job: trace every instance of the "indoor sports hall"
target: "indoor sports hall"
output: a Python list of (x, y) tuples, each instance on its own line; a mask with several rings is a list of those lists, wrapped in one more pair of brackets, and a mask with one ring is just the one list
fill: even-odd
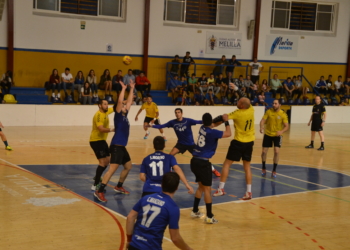
[[(93, 68), (98, 79), (107, 68), (115, 76), (120, 69), (125, 74), (131, 69), (143, 70), (152, 85), (151, 94), (159, 109), (159, 118), (162, 124), (175, 118), (174, 108), (182, 108), (184, 117), (200, 120), (206, 111), (214, 117), (237, 110), (236, 105), (217, 104), (213, 106), (176, 105), (171, 102), (171, 91), (167, 91), (171, 75), (170, 68), (175, 55), (182, 59), (188, 50), (195, 62), (188, 69), (198, 77), (205, 73), (209, 75), (223, 54), (229, 60), (233, 54), (242, 65), (235, 68), (233, 78), (250, 74), (248, 64), (257, 58), (262, 67), (259, 81), (272, 79), (276, 73), (281, 81), (296, 75), (301, 75), (303, 87), (310, 89), (302, 102), (286, 102), (281, 106), (289, 116), (289, 129), (283, 136), (276, 178), (271, 177), (273, 165), (273, 148), (268, 151), (266, 163), (267, 175), (261, 176), (262, 135), (259, 124), (268, 106), (254, 106), (255, 139), (251, 164), (252, 178), (252, 200), (241, 200), (246, 188), (245, 173), (241, 162), (235, 162), (231, 167), (225, 189), (226, 195), (213, 198), (213, 213), (219, 222), (215, 224), (205, 224), (202, 218), (190, 218), (194, 198), (181, 183), (173, 199), (180, 208), (180, 233), (188, 245), (193, 249), (349, 249), (350, 215), (350, 170), (349, 163), (350, 107), (337, 105), (330, 98), (325, 106), (327, 117), (324, 127), (325, 150), (319, 152), (320, 138), (316, 133), (314, 149), (304, 147), (311, 143), (309, 122), (315, 96), (312, 89), (321, 76), (333, 75), (333, 83), (340, 75), (345, 83), (350, 75), (350, 0), (279, 0), (89, 0), (0, 0), (0, 76), (9, 70), (13, 73), (13, 92), (16, 104), (9, 101), (0, 105), (0, 121), (3, 126), (2, 131), (13, 150), (0, 149), (0, 249), (126, 249), (126, 216), (141, 197), (143, 184), (139, 177), (141, 160), (153, 152), (153, 138), (161, 133), (151, 127), (148, 139), (144, 139), (143, 120), (145, 113), (141, 113), (137, 122), (134, 118), (141, 106), (132, 104), (129, 112), (130, 134), (127, 149), (130, 154), (133, 166), (123, 185), (131, 194), (118, 194), (112, 190), (118, 182), (121, 166), (108, 183), (105, 195), (108, 201), (104, 203), (97, 200), (91, 187), (98, 162), (89, 144), (93, 116), (99, 109), (97, 104), (81, 105), (78, 101), (66, 102), (65, 91), (61, 88), (61, 102), (52, 103), (51, 91), (43, 88), (55, 68), (61, 74), (68, 66), (74, 77), (80, 69), (86, 75)], [(215, 154), (210, 161), (220, 173), (233, 136), (220, 140)], [(197, 184), (190, 168), (191, 153), (176, 154), (176, 159), (191, 186), (196, 190)], [(178, 141), (173, 128), (165, 128), (166, 144), (164, 152), (169, 153)], [(162, 249), (177, 249), (170, 239), (169, 231), (165, 230)], [(335, 96), (337, 103), (344, 103), (347, 93), (344, 85), (345, 93)], [(213, 175), (213, 193), (217, 188), (221, 178)], [(201, 125), (192, 126), (195, 143)], [(200, 212), (206, 212), (203, 198), (200, 204)], [(98, 90), (99, 98), (103, 98), (108, 91)], [(114, 127), (113, 112), (109, 117), (110, 127)], [(111, 142), (114, 133), (108, 133), (107, 144)], [(112, 91), (112, 101), (116, 102), (117, 92)], [(44, 98), (43, 104), (38, 98), (40, 90)], [(124, 56), (129, 56), (132, 61), (123, 62)], [(224, 131), (224, 124), (216, 128)], [(231, 121), (232, 133), (236, 132)]]

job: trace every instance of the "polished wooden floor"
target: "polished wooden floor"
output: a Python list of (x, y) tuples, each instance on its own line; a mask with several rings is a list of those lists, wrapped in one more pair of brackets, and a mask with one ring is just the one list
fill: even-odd
[[(123, 249), (124, 245), (125, 218), (90, 201), (68, 190), (63, 189), (51, 182), (18, 167), (16, 165), (37, 164), (39, 168), (41, 164), (96, 164), (96, 160), (88, 143), (90, 127), (8, 127), (3, 129), (14, 152), (0, 150), (0, 249)], [(350, 187), (329, 188), (315, 192), (305, 192), (259, 198), (244, 202), (237, 201), (214, 205), (213, 210), (220, 223), (213, 225), (204, 224), (202, 220), (194, 220), (189, 217), (190, 209), (181, 209), (180, 231), (186, 242), (195, 249), (350, 249)], [(280, 159), (280, 164), (310, 167), (335, 171), (350, 176), (349, 162), (350, 158), (350, 126), (346, 124), (327, 124), (325, 128), (326, 143), (324, 152), (303, 149), (310, 142), (310, 130), (306, 125), (292, 125), (290, 131), (285, 134)], [(134, 163), (140, 163), (145, 155), (153, 152), (152, 140), (142, 140), (144, 133), (140, 126), (132, 126), (128, 149)], [(68, 204), (57, 206), (46, 206), (26, 205), (31, 202), (35, 203), (35, 198), (49, 197), (46, 192), (54, 192), (56, 197), (64, 199)], [(223, 162), (230, 140), (222, 139), (212, 162), (219, 164)], [(252, 163), (260, 163), (262, 134), (257, 133)], [(170, 129), (165, 130), (168, 140), (166, 149), (170, 151), (176, 140), (174, 132)], [(189, 163), (189, 154), (176, 156), (179, 163)], [(165, 239), (163, 245), (164, 249), (177, 249), (170, 241)], [(272, 162), (272, 150), (268, 155), (268, 163)], [(319, 138), (316, 136), (315, 144), (319, 147)], [(160, 132), (153, 130), (151, 138)], [(169, 237), (167, 230), (164, 236)], [(45, 191), (41, 185), (46, 185)]]

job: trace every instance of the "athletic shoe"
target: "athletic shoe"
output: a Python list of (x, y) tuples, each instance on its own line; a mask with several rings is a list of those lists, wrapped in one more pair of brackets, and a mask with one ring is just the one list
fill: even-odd
[(99, 201), (103, 202), (107, 202), (107, 200), (104, 195), (104, 193), (99, 193), (97, 190), (96, 192), (95, 190), (94, 195)]
[(189, 215), (193, 218), (199, 218), (203, 216), (203, 215), (204, 214), (199, 211), (195, 213), (196, 212), (191, 211), (191, 215)]
[[(94, 185), (91, 186), (91, 190), (96, 191), (98, 191), (101, 185), (101, 183), (97, 184), (96, 186)], [(104, 190), (104, 194), (106, 191), (107, 190)]]
[(276, 178), (277, 177), (277, 173), (273, 171), (271, 175), (271, 178)]
[(167, 141), (166, 137), (164, 135), (163, 137), (164, 141)]
[(262, 177), (266, 177), (266, 170), (264, 169), (262, 169), (262, 174), (261, 172)]
[(218, 188), (216, 192), (214, 193), (213, 194), (214, 197), (221, 196), (225, 195), (227, 193), (223, 190), (225, 189), (222, 189)]
[(252, 193), (250, 192), (246, 192), (246, 194), (240, 199), (243, 200), (248, 200), (252, 199)]
[(311, 144), (305, 147), (306, 148), (313, 148), (315, 147)]
[(147, 129), (146, 135), (145, 133), (144, 139), (148, 139), (148, 137), (150, 134), (150, 133)]
[(321, 147), (316, 150), (323, 151), (324, 149), (324, 147), (322, 145)]
[(126, 190), (122, 187), (119, 187), (115, 186), (114, 191), (118, 193), (125, 194), (130, 194), (130, 192)]
[(10, 146), (6, 146), (5, 149), (6, 150), (12, 151), (13, 150)]
[(218, 220), (213, 217), (211, 218), (206, 217), (205, 219), (205, 223), (210, 224), (214, 224), (218, 223)]
[(212, 173), (217, 177), (220, 177), (221, 176), (220, 172), (215, 169), (213, 171), (212, 169)]

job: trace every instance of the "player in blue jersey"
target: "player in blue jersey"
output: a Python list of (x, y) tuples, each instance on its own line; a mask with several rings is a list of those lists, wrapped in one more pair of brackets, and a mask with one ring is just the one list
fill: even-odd
[(151, 154), (144, 158), (140, 170), (140, 178), (144, 183), (142, 197), (148, 195), (161, 192), (161, 184), (163, 175), (169, 172), (173, 169), (180, 177), (181, 181), (184, 183), (190, 194), (193, 194), (193, 189), (188, 183), (181, 169), (177, 164), (177, 162), (174, 156), (169, 154), (164, 153), (163, 150), (165, 147), (165, 141), (163, 137), (159, 136), (154, 138), (153, 142), (155, 153)]
[[(110, 161), (110, 167), (108, 171), (104, 176), (101, 184), (98, 190), (94, 194), (97, 199), (103, 202), (107, 201), (104, 196), (104, 190), (107, 184), (114, 173), (118, 169), (119, 165), (123, 165), (124, 168), (121, 172), (118, 184), (113, 190), (118, 193), (129, 194), (129, 192), (123, 188), (123, 184), (128, 174), (132, 167), (131, 159), (127, 150), (126, 146), (128, 142), (130, 127), (129, 121), (127, 117), (131, 106), (133, 101), (133, 95), (129, 95), (126, 103), (124, 102), (124, 98), (126, 87), (127, 87), (124, 83), (120, 81), (122, 88), (119, 96), (118, 101), (113, 108), (115, 112), (114, 120), (115, 132), (111, 142), (110, 149), (111, 156)], [(131, 80), (129, 85), (131, 89), (130, 88), (130, 93), (133, 93), (135, 87), (135, 83)]]
[(192, 250), (185, 242), (182, 238), (179, 231), (179, 224), (180, 212), (179, 208), (172, 199), (179, 185), (180, 178), (178, 174), (173, 172), (164, 174), (161, 185), (162, 187), (162, 192), (146, 196), (140, 199), (127, 216), (126, 227), (127, 240), (126, 249), (131, 250), (155, 250), (162, 249), (162, 242), (165, 229), (169, 224), (169, 233), (172, 241), (179, 249), (188, 250)]
[[(202, 124), (202, 121), (192, 119), (183, 117), (183, 110), (180, 108), (176, 108), (175, 113), (176, 119), (170, 121), (162, 125), (148, 125), (151, 127), (158, 129), (167, 128), (173, 128), (178, 139), (177, 143), (169, 154), (174, 155), (180, 153), (182, 154), (188, 151), (192, 154), (195, 147), (191, 126), (197, 125), (198, 124)], [(212, 173), (219, 177), (220, 177), (220, 173), (212, 165)]]
[(231, 130), (228, 122), (228, 116), (223, 116), (223, 121), (225, 121), (226, 131), (221, 131), (212, 129), (212, 117), (209, 113), (205, 113), (202, 118), (203, 124), (200, 129), (197, 144), (193, 152), (193, 157), (191, 160), (191, 171), (195, 174), (196, 180), (198, 183), (198, 189), (196, 190), (194, 204), (193, 209), (191, 213), (191, 217), (200, 218), (203, 214), (199, 212), (199, 207), (200, 200), (204, 192), (204, 198), (206, 205), (206, 215), (205, 222), (209, 224), (213, 224), (219, 222), (214, 217), (212, 213), (212, 205), (211, 188), (212, 184), (211, 171), (211, 164), (209, 160), (215, 153), (218, 143), (218, 139), (230, 137), (231, 135)]

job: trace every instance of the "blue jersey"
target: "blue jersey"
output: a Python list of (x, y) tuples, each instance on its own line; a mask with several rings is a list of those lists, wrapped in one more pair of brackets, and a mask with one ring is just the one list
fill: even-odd
[(134, 211), (138, 212), (137, 220), (135, 224), (134, 230), (130, 244), (132, 246), (138, 249), (147, 250), (162, 249), (162, 241), (166, 227), (169, 225), (169, 229), (179, 229), (179, 225), (178, 225), (180, 214), (179, 208), (176, 204), (171, 197), (163, 193), (156, 193), (142, 198), (138, 202), (133, 208)]
[(170, 121), (164, 124), (160, 125), (153, 125), (153, 128), (158, 128), (156, 129), (165, 128), (170, 128), (170, 127), (174, 128), (174, 130), (176, 134), (178, 139), (178, 143), (190, 146), (195, 144), (194, 141), (191, 126), (198, 124), (202, 124), (202, 121), (199, 121), (187, 118), (182, 118), (181, 122), (176, 119)]
[(215, 153), (218, 143), (218, 139), (222, 138), (223, 134), (223, 131), (221, 131), (202, 126), (199, 131), (199, 134), (197, 144), (193, 152), (193, 156), (197, 157), (208, 158), (208, 159), (212, 157)]
[(115, 112), (114, 120), (115, 132), (111, 142), (111, 145), (117, 145), (126, 146), (128, 142), (130, 127), (130, 125), (127, 117), (128, 113), (128, 111), (124, 116), (121, 110), (118, 114), (118, 112)]
[(143, 187), (143, 192), (157, 192), (157, 193), (162, 191), (161, 186), (162, 179), (164, 174), (170, 172), (173, 166), (178, 164), (174, 156), (169, 154), (164, 153), (161, 151), (156, 151), (155, 153), (151, 154), (144, 158), (140, 169), (140, 173), (146, 173), (146, 181)]

